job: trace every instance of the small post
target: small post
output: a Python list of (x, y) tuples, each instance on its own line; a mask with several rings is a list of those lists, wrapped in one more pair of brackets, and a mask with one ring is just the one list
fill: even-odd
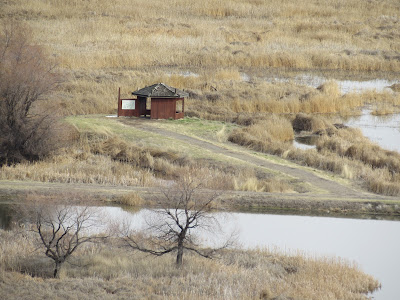
[(120, 104), (121, 106), (120, 101), (121, 103), (120, 98), (120, 89), (121, 89), (119, 86), (118, 93), (118, 106), (117, 113), (117, 117), (119, 117), (120, 113)]

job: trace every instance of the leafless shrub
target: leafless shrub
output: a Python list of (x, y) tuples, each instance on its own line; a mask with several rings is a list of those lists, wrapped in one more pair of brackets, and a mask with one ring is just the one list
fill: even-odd
[(8, 23), (3, 26), (3, 30), (0, 34), (0, 164), (18, 162), (24, 159), (32, 160), (37, 159), (47, 154), (57, 146), (54, 140), (55, 136), (59, 135), (62, 127), (57, 126), (53, 111), (41, 111), (38, 102), (42, 100), (54, 90), (61, 81), (55, 70), (55, 64), (51, 62), (41, 47), (33, 44), (30, 38), (31, 32), (24, 26), (12, 23)]
[(176, 185), (168, 189), (163, 190), (165, 207), (152, 211), (151, 218), (146, 219), (147, 225), (146, 233), (137, 235), (128, 230), (124, 234), (123, 239), (126, 245), (132, 249), (158, 256), (161, 256), (172, 252), (176, 252), (176, 265), (181, 266), (183, 262), (183, 257), (184, 251), (190, 251), (206, 258), (212, 258), (217, 251), (229, 247), (233, 242), (233, 235), (217, 247), (205, 249), (201, 249), (193, 231), (205, 230), (211, 232), (220, 231), (222, 226), (217, 218), (211, 213), (214, 208), (217, 194), (213, 193), (197, 195), (198, 190), (201, 185), (191, 178), (187, 176), (179, 181)]
[(105, 239), (105, 236), (92, 235), (91, 229), (99, 223), (99, 215), (95, 208), (66, 205), (54, 205), (44, 201), (40, 201), (28, 205), (24, 211), (25, 220), (31, 224), (28, 229), (38, 234), (38, 248), (44, 248), (45, 255), (54, 261), (54, 270), (53, 274), (54, 278), (59, 278), (61, 268), (67, 260), (82, 244)]

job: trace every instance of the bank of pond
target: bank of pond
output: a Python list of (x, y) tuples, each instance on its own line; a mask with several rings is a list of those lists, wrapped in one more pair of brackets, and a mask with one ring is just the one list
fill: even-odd
[[(400, 243), (397, 237), (400, 230), (400, 222), (383, 220), (320, 217), (247, 213), (214, 213), (217, 219), (223, 219), (222, 231), (236, 233), (237, 248), (253, 250), (265, 248), (276, 249), (288, 256), (300, 253), (312, 257), (338, 257), (348, 262), (357, 264), (361, 270), (375, 277), (382, 285), (381, 289), (373, 293), (373, 299), (395, 299), (398, 294), (398, 278), (400, 278), (400, 261), (397, 256), (400, 251)], [(111, 220), (129, 221), (130, 227), (139, 230), (146, 225), (146, 221), (153, 212), (147, 209), (132, 212), (119, 207), (100, 207), (101, 212)], [(12, 221), (10, 206), (2, 204), (0, 208), (0, 224), (4, 230), (9, 226)], [(206, 231), (197, 231), (203, 246), (212, 246), (215, 241), (214, 235)]]

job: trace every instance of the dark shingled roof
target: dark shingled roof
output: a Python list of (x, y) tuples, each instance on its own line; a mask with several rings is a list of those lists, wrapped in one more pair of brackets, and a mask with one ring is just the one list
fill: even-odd
[(188, 97), (188, 93), (185, 92), (181, 90), (174, 88), (162, 83), (158, 83), (138, 90), (134, 92), (132, 92), (133, 95), (140, 96), (155, 98), (179, 98)]

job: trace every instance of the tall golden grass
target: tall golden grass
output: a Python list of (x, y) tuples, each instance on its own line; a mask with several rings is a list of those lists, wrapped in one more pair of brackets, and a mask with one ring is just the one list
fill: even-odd
[[(399, 70), (399, 64), (395, 58), (387, 60), (388, 56), (395, 54), (393, 47), (394, 30), (397, 26), (396, 17), (381, 17), (390, 16), (400, 8), (392, 1), (385, 1), (385, 5), (372, 4), (364, 5), (359, 1), (354, 0), (336, 5), (328, 1), (321, 3), (303, 1), (294, 5), (290, 2), (271, 1), (260, 3), (245, 1), (225, 1), (221, 2), (209, 1), (200, 5), (190, 0), (172, 1), (153, 1), (149, 3), (142, 0), (130, 1), (125, 0), (115, 1), (112, 6), (104, 0), (85, 3), (75, 2), (71, 3), (59, 1), (40, 1), (34, 5), (29, 1), (22, 1), (17, 4), (5, 6), (13, 17), (24, 17), (21, 11), (36, 28), (44, 28), (46, 32), (40, 32), (39, 38), (50, 46), (60, 44), (64, 46), (59, 48), (63, 65), (76, 69), (85, 68), (90, 69), (110, 67), (138, 67), (156, 65), (215, 66), (215, 64), (227, 67), (231, 66), (309, 68), (324, 68), (354, 70), (381, 70), (394, 71)], [(377, 36), (380, 40), (379, 48), (374, 51), (365, 51), (365, 40)], [(376, 29), (379, 25), (388, 27)]]
[[(240, 71), (245, 70), (279, 68), (283, 70), (333, 70), (357, 72), (379, 71), (388, 73), (400, 71), (398, 56), (400, 45), (396, 35), (400, 28), (398, 17), (400, 8), (396, 1), (388, 0), (381, 2), (353, 0), (334, 2), (326, 0), (320, 1), (259, 1), (237, 0), (196, 2), (188, 0), (147, 1), (141, 0), (91, 1), (29, 0), (3, 2), (0, 18), (25, 22), (32, 28), (36, 41), (47, 48), (50, 54), (58, 58), (59, 66), (68, 82), (49, 105), (55, 106), (65, 114), (108, 113), (115, 111), (116, 90), (120, 85), (124, 91), (131, 91), (159, 81), (168, 83), (179, 88), (197, 89), (204, 95), (210, 92), (210, 87), (217, 88), (219, 94), (229, 93), (237, 96), (234, 103), (226, 105), (234, 111), (263, 111), (279, 113), (318, 112), (331, 112), (344, 111), (343, 104), (351, 101), (325, 92), (331, 96), (319, 95), (304, 104), (295, 97), (272, 97), (262, 84), (257, 94), (239, 96), (242, 92), (252, 94), (253, 84), (241, 84)], [(198, 77), (182, 74), (187, 70), (197, 73)]]
[(189, 100), (187, 111), (189, 116), (195, 116), (208, 119), (221, 120), (233, 122), (240, 124), (247, 125), (261, 119), (267, 119), (271, 113), (278, 114), (289, 114), (291, 115), (300, 113), (313, 114), (326, 114), (355, 115), (359, 114), (362, 108), (368, 105), (374, 107), (376, 112), (384, 107), (386, 113), (395, 113), (400, 105), (400, 94), (387, 92), (366, 91), (361, 93), (350, 93), (342, 95), (339, 90), (337, 82), (333, 81), (328, 81), (316, 89), (290, 83), (269, 83), (260, 81), (252, 82), (251, 87), (242, 82), (233, 83), (232, 85), (222, 83), (215, 84), (218, 88), (218, 93), (215, 99), (208, 100), (209, 92), (198, 89), (194, 89), (196, 95), (194, 99)]
[(45, 278), (51, 273), (52, 268), (43, 254), (37, 251), (32, 233), (0, 230), (0, 238), (4, 241), (0, 250), (0, 298), (10, 299), (33, 298), (45, 298), (50, 294), (56, 298), (68, 297), (81, 298), (93, 297), (100, 298), (159, 298), (161, 294), (163, 299), (271, 299), (275, 297), (313, 299), (367, 299), (367, 293), (379, 288), (379, 282), (372, 277), (360, 271), (358, 267), (342, 259), (325, 257), (319, 258), (311, 258), (301, 254), (290, 256), (284, 255), (276, 250), (228, 250), (221, 253), (217, 260), (208, 260), (187, 252), (185, 263), (181, 269), (177, 269), (173, 263), (173, 258), (167, 255), (157, 258), (141, 253), (132, 253), (123, 248), (117, 247), (117, 241), (111, 239), (108, 244), (89, 245), (78, 249), (71, 264), (66, 264), (59, 280)]
[[(66, 81), (55, 95), (43, 101), (43, 107), (64, 115), (75, 114), (115, 113), (117, 88), (121, 87), (124, 94), (156, 82), (163, 82), (189, 91), (191, 95), (184, 105), (188, 115), (254, 126), (232, 133), (230, 139), (242, 144), (273, 153), (312, 163), (312, 154), (297, 154), (283, 143), (293, 134), (287, 126), (280, 132), (280, 126), (261, 134), (262, 128), (276, 125), (260, 125), (273, 114), (353, 114), (366, 104), (376, 104), (375, 113), (380, 114), (392, 112), (400, 106), (400, 95), (393, 85), (393, 93), (373, 91), (341, 95), (337, 82), (329, 81), (316, 89), (291, 82), (267, 82), (264, 76), (271, 69), (284, 74), (289, 71), (345, 71), (351, 73), (383, 72), (393, 78), (400, 70), (399, 52), (400, 42), (396, 34), (400, 29), (400, 6), (396, 1), (388, 0), (364, 2), (359, 0), (337, 1), (282, 1), (236, 0), (195, 2), (190, 0), (156, 1), (132, 0), (100, 1), (23, 0), (3, 2), (0, 14), (2, 21), (21, 21), (31, 27), (36, 42), (46, 47), (49, 54), (58, 59), (58, 66)], [(37, 163), (2, 168), (1, 178), (31, 179), (45, 181), (77, 182), (128, 185), (154, 185), (158, 178), (170, 179), (175, 177), (192, 163), (182, 163), (169, 157), (157, 156), (149, 149), (138, 149), (128, 145), (107, 145), (107, 141), (71, 151)], [(354, 157), (344, 157), (350, 162), (340, 163), (329, 153), (325, 160), (322, 156), (313, 164), (332, 169), (349, 177), (366, 177), (354, 169)], [(219, 167), (210, 171), (221, 180), (210, 180), (208, 185), (216, 187), (217, 183), (230, 189), (239, 188), (235, 182), (245, 182), (249, 175), (228, 174)], [(389, 171), (381, 171), (379, 184), (371, 180), (370, 189), (382, 191), (380, 186), (389, 184), (392, 191), (397, 184)], [(266, 185), (261, 182), (254, 184), (248, 183), (245, 189), (253, 186), (255, 190), (266, 189)], [(248, 73), (249, 79), (242, 79), (242, 72)], [(208, 172), (198, 167), (200, 173)]]

